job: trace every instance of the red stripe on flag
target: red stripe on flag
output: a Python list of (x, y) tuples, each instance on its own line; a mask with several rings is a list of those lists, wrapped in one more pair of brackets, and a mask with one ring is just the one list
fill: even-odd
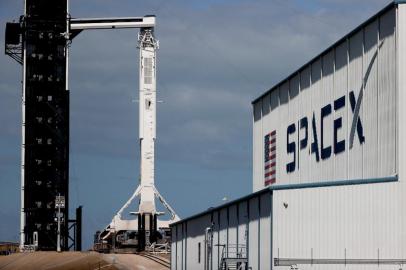
[(274, 179), (272, 179), (265, 181), (265, 185), (267, 186), (271, 184), (274, 184), (276, 181), (275, 177)]
[(265, 166), (265, 169), (269, 169), (271, 167), (276, 166), (276, 161), (270, 164)]
[(271, 172), (265, 174), (265, 177), (271, 176), (276, 174), (276, 170), (272, 170)]

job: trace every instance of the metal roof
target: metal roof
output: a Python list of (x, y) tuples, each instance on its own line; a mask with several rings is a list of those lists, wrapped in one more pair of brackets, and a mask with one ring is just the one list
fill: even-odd
[(271, 193), (275, 190), (309, 189), (310, 188), (333, 187), (343, 186), (360, 185), (372, 184), (387, 183), (398, 182), (399, 179), (398, 174), (386, 177), (371, 178), (359, 179), (351, 179), (337, 180), (333, 181), (329, 180), (319, 182), (307, 183), (288, 184), (272, 185), (256, 192), (252, 193), (240, 198), (215, 207), (212, 207), (207, 210), (178, 221), (170, 224), (169, 226), (171, 227), (205, 215), (210, 213), (227, 207), (252, 198), (259, 196), (268, 192)]
[(204, 211), (199, 213), (180, 220), (176, 222), (169, 224), (170, 227), (174, 226), (181, 223), (200, 217), (215, 211), (218, 210), (222, 209), (231, 205), (239, 203), (239, 202), (248, 200), (254, 197), (255, 197), (259, 196), (268, 192), (272, 192), (271, 188), (266, 188), (247, 195), (232, 201), (223, 204), (215, 207), (211, 207)]
[(257, 98), (252, 101), (252, 105), (256, 103), (260, 100), (265, 96), (287, 81), (291, 79), (303, 70), (313, 62), (319, 58), (326, 54), (332, 49), (338, 45), (345, 40), (346, 40), (365, 26), (390, 9), (399, 4), (405, 4), (406, 0), (394, 0), (381, 10), (364, 22), (350, 32), (346, 35), (337, 41), (315, 57), (313, 58), (294, 72), (261, 95)]

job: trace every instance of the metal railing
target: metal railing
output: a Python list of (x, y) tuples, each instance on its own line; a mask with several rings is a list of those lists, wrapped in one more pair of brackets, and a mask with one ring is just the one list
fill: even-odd
[(406, 259), (379, 259), (381, 258), (373, 259), (321, 259), (313, 258), (315, 259), (308, 258), (310, 259), (300, 258), (274, 258), (274, 266), (286, 266), (309, 265), (366, 265), (406, 265)]
[(247, 251), (246, 246), (244, 245), (228, 244), (230, 245), (218, 245), (223, 247), (221, 255), (221, 259), (220, 270), (246, 270), (248, 266)]
[(158, 244), (154, 242), (149, 246), (146, 247), (146, 251), (150, 253), (157, 254), (169, 254), (170, 252), (170, 243)]
[(20, 250), (20, 251), (24, 253), (35, 252), (37, 250), (37, 246), (35, 245), (25, 245), (21, 247)]

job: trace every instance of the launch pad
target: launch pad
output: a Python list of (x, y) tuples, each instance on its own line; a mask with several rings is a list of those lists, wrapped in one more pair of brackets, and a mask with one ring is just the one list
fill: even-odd
[[(18, 23), (7, 23), (5, 53), (23, 65), (22, 130), (21, 205), (21, 230), (20, 244), (21, 250), (28, 246), (41, 250), (69, 250), (69, 228), (68, 210), (69, 202), (69, 55), (69, 48), (73, 39), (84, 30), (105, 29), (139, 28), (138, 47), (140, 51), (139, 66), (139, 128), (140, 150), (140, 182), (138, 187), (130, 198), (113, 218), (111, 222), (100, 234), (96, 242), (107, 243), (113, 248), (124, 245), (135, 247), (139, 250), (161, 238), (164, 231), (169, 231), (169, 224), (180, 219), (174, 211), (159, 193), (155, 186), (154, 172), (156, 129), (156, 51), (159, 45), (154, 36), (155, 16), (150, 15), (142, 17), (74, 19), (70, 17), (68, 0), (60, 1), (43, 1), (25, 0), (25, 12)], [(135, 198), (139, 198), (139, 207), (133, 213), (134, 219), (124, 219), (122, 214)], [(159, 199), (170, 215), (169, 220), (161, 220), (157, 217), (165, 214), (156, 210), (155, 198)], [(62, 196), (64, 204), (61, 209), (59, 201)]]
[[(146, 16), (138, 18), (109, 18), (87, 19), (77, 19), (71, 20), (71, 28), (76, 36), (80, 31), (90, 29), (141, 28), (138, 37), (138, 49), (140, 50), (139, 63), (139, 129), (140, 151), (140, 184), (129, 199), (117, 213), (113, 218), (111, 222), (95, 239), (98, 244), (108, 243), (111, 249), (120, 248), (133, 247), (139, 250), (144, 250), (145, 247), (163, 237), (164, 231), (169, 232), (169, 223), (179, 220), (179, 218), (173, 210), (157, 190), (154, 183), (156, 124), (156, 52), (159, 46), (159, 42), (154, 38), (155, 16)], [(136, 198), (139, 198), (139, 206), (138, 211), (130, 213), (136, 218), (130, 220), (124, 219), (122, 214)], [(157, 197), (170, 214), (170, 220), (159, 220), (158, 216), (165, 214), (156, 210), (155, 199)], [(158, 233), (159, 229), (163, 233)]]

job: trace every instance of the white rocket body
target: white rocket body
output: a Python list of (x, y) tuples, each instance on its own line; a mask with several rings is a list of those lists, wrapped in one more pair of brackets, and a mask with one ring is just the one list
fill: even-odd
[(156, 214), (155, 202), (154, 181), (155, 144), (156, 134), (156, 46), (157, 46), (151, 32), (142, 31), (139, 37), (140, 58), (139, 101), (139, 127), (140, 149), (140, 184), (142, 191), (140, 194), (139, 214), (147, 213)]
[[(145, 221), (140, 222), (136, 219), (126, 220), (122, 218), (122, 213), (131, 203), (137, 197), (139, 197), (139, 206), (137, 211), (130, 213), (136, 215), (138, 219), (143, 216), (152, 219), (164, 213), (157, 212), (155, 201), (156, 196), (167, 210), (171, 216), (169, 220), (161, 220), (157, 219), (156, 229), (169, 227), (169, 223), (179, 220), (179, 218), (173, 210), (159, 193), (155, 186), (155, 175), (154, 171), (155, 165), (156, 116), (156, 51), (158, 48), (158, 42), (153, 35), (153, 28), (147, 28), (141, 28), (138, 38), (138, 46), (140, 50), (139, 69), (139, 128), (140, 150), (140, 182), (138, 187), (130, 198), (114, 217), (112, 221), (106, 230), (110, 232), (102, 238), (108, 237), (111, 232), (116, 232), (126, 230), (145, 230), (149, 228)], [(137, 227), (141, 224), (142, 228)]]

